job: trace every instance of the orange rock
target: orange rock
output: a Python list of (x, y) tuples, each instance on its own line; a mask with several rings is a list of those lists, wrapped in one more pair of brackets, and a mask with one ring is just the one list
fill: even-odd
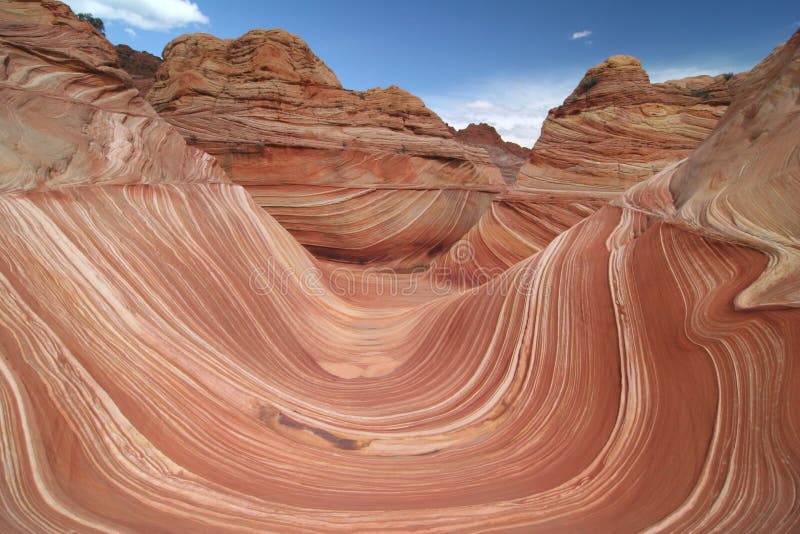
[[(380, 288), (379, 279), (411, 283), (414, 275), (320, 263), (248, 195), (247, 190), (209, 171), (199, 179), (208, 156), (176, 143), (169, 154), (149, 137), (168, 139), (172, 130), (151, 113), (117, 70), (105, 68), (108, 47), (59, 4), (3, 3), (0, 7), (1, 78), (0, 195), (0, 528), (2, 532), (100, 531), (235, 532), (378, 531), (545, 531), (796, 532), (800, 526), (797, 491), (800, 477), (800, 309), (786, 298), (782, 309), (735, 310), (734, 299), (778, 264), (754, 247), (792, 252), (798, 241), (798, 211), (789, 203), (800, 179), (796, 133), (800, 32), (753, 71), (715, 134), (684, 163), (668, 169), (558, 235), (538, 252), (525, 257), (483, 285), (445, 288), (426, 271), (415, 286)], [(67, 181), (30, 181), (26, 170), (53, 159), (53, 139), (65, 136), (72, 147)], [(127, 123), (132, 125), (112, 141), (128, 140), (142, 155), (128, 159), (97, 144)], [(75, 118), (108, 113), (115, 121), (67, 129)], [(360, 296), (341, 294), (341, 282), (366, 283)], [(48, 101), (60, 95), (66, 112), (58, 116)], [(147, 167), (148, 158), (171, 175), (168, 180)], [(757, 292), (768, 304), (782, 293)], [(469, 266), (469, 250), (451, 260)], [(529, 213), (499, 214), (500, 223)]]
[(629, 56), (612, 56), (602, 63), (588, 70), (583, 79), (562, 106), (551, 110), (543, 125), (541, 135), (530, 154), (528, 163), (521, 168), (516, 185), (519, 190), (564, 189), (568, 190), (621, 191), (656, 173), (669, 164), (684, 158), (709, 135), (730, 102), (730, 85), (736, 82), (723, 75), (714, 77), (704, 76), (653, 84), (637, 59)]
[(738, 296), (736, 306), (742, 309), (800, 306), (800, 217), (794, 203), (800, 193), (800, 166), (798, 135), (800, 124), (797, 93), (800, 86), (800, 31), (749, 73), (736, 88), (736, 99), (711, 135), (685, 162), (667, 169), (657, 176), (630, 190), (619, 204), (658, 214), (709, 236), (758, 248), (770, 256), (770, 265), (756, 282)]
[(0, 156), (0, 192), (73, 187), (100, 184), (199, 182), (222, 182), (228, 179), (213, 158), (193, 147), (188, 147), (181, 136), (155, 113), (134, 88), (130, 76), (116, 67), (118, 61), (114, 47), (87, 23), (77, 20), (65, 5), (57, 2), (5, 2), (0, 5), (4, 59), (0, 80), (3, 98), (0, 114), (2, 122), (3, 150)]
[(463, 143), (482, 147), (488, 152), (493, 162), (500, 170), (504, 180), (508, 184), (512, 184), (515, 180), (520, 168), (528, 156), (531, 150), (512, 142), (504, 141), (495, 129), (486, 123), (480, 124), (470, 124), (465, 128), (461, 130), (450, 129), (456, 139)]
[[(282, 30), (254, 30), (235, 40), (224, 40), (205, 34), (184, 35), (167, 44), (155, 84), (148, 96), (155, 109), (184, 135), (190, 143), (216, 156), (234, 182), (259, 190), (255, 198), (317, 252), (328, 258), (360, 262), (374, 261), (401, 266), (413, 266), (457, 240), (481, 216), (480, 206), (503, 187), (501, 177), (485, 150), (458, 143), (441, 120), (416, 97), (397, 87), (359, 91), (344, 90), (333, 72), (297, 37)], [(280, 208), (275, 208), (265, 187), (280, 185)], [(309, 186), (327, 187), (313, 194), (327, 199), (324, 205), (308, 201)], [(400, 212), (393, 207), (405, 203), (410, 194), (416, 201), (416, 209)], [(328, 216), (333, 212), (348, 213), (348, 226)], [(349, 189), (339, 200), (329, 194), (330, 187)], [(295, 231), (298, 226), (313, 226), (316, 237), (304, 231)], [(357, 192), (361, 198), (358, 204), (346, 200)], [(434, 239), (425, 236), (426, 232), (439, 236)], [(296, 194), (287, 186), (299, 186)]]

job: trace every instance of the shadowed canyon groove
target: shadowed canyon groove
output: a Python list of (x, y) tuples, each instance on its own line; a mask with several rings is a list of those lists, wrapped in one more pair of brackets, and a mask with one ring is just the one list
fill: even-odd
[(788, 135), (800, 125), (800, 32), (742, 79), (729, 111), (701, 149), (609, 202), (586, 204), (580, 195), (564, 203), (493, 207), (497, 222), (553, 219), (521, 234), (529, 250), (492, 232), (464, 258), (444, 249), (454, 279), (477, 265), (496, 264), (501, 271), (483, 284), (458, 283), (436, 292), (433, 272), (399, 273), (419, 283), (409, 295), (381, 294), (373, 285), (356, 297), (339, 295), (334, 286), (342, 277), (366, 277), (367, 270), (318, 260), (254, 199), (259, 193), (231, 182), (213, 158), (189, 145), (140, 98), (129, 76), (114, 67), (114, 48), (57, 2), (4, 2), (0, 4), (0, 46), (5, 57), (0, 82), (0, 119), (4, 127), (0, 142), (0, 419), (0, 531), (473, 531), (664, 531), (793, 532), (800, 524), (800, 314), (795, 297), (798, 212), (784, 206), (800, 182), (797, 141)]

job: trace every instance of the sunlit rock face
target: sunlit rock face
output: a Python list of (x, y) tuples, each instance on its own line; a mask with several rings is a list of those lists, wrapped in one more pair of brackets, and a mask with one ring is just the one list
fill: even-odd
[(493, 198), (492, 207), (456, 246), (488, 250), (486, 255), (478, 256), (471, 263), (470, 272), (503, 270), (528, 255), (541, 250), (556, 236), (598, 209), (621, 192), (686, 157), (708, 136), (727, 109), (733, 88), (740, 84), (745, 75), (696, 76), (652, 85), (639, 60), (629, 56), (612, 56), (601, 64), (590, 69), (563, 105), (551, 110), (542, 127), (542, 133), (507, 192)]
[[(778, 264), (760, 250), (796, 250), (799, 213), (786, 203), (800, 179), (797, 152), (799, 33), (752, 72), (716, 133), (684, 163), (663, 172), (570, 228), (483, 285), (441, 286), (429, 271), (401, 293), (382, 286), (368, 269), (319, 262), (249, 196), (247, 189), (227, 182), (209, 157), (176, 142), (169, 159), (149, 136), (159, 131), (163, 142), (176, 133), (150, 113), (117, 72), (100, 67), (109, 45), (57, 3), (0, 3), (2, 118), (21, 133), (28, 123), (62, 132), (73, 115), (109, 114), (131, 129), (124, 136), (142, 156), (130, 160), (100, 147), (109, 127), (70, 129), (71, 155), (64, 180), (48, 181), (31, 171), (52, 160), (53, 146), (0, 136), (0, 442), (0, 530), (4, 532), (98, 532), (514, 531), (795, 532), (800, 526), (797, 491), (800, 486), (800, 309), (787, 297), (780, 306), (734, 306), (748, 292), (775, 303), (774, 293), (758, 289), (761, 278)], [(46, 100), (60, 94), (72, 113), (56, 116)], [(447, 250), (455, 266), (486, 250)], [(366, 281), (360, 294), (341, 292), (341, 281)], [(782, 269), (784, 288), (796, 287), (798, 269)], [(401, 273), (392, 280), (407, 283), (415, 273)], [(27, 98), (36, 105), (9, 107)]]
[(456, 142), (446, 125), (416, 97), (397, 87), (356, 91), (344, 90), (333, 72), (298, 37), (282, 30), (254, 30), (235, 40), (222, 40), (207, 34), (184, 35), (174, 40), (164, 49), (164, 60), (148, 98), (160, 115), (176, 127), (189, 142), (216, 156), (233, 181), (253, 190), (255, 200), (320, 257), (359, 263), (367, 262), (410, 267), (427, 264), (436, 253), (447, 248), (479, 219), (492, 195), (504, 186), (499, 172), (484, 149)]
[(0, 6), (2, 30), (3, 62), (0, 76), (3, 104), (0, 108), (0, 191), (44, 190), (99, 184), (112, 184), (228, 181), (223, 171), (210, 156), (195, 148), (187, 147), (182, 137), (155, 113), (141, 97), (127, 74), (116, 67), (118, 61), (114, 48), (88, 24), (73, 18), (67, 7), (57, 2), (2, 2)]
[(630, 190), (618, 204), (659, 215), (709, 236), (754, 247), (770, 256), (769, 266), (754, 285), (737, 297), (736, 305), (742, 309), (800, 306), (800, 255), (797, 238), (800, 234), (800, 217), (796, 204), (800, 190), (800, 103), (800, 39), (796, 33), (790, 40), (779, 47), (750, 73), (738, 89), (732, 107), (709, 138), (685, 162), (667, 169), (658, 176)]
[(542, 127), (541, 135), (518, 177), (517, 184), (521, 190), (562, 189), (621, 191), (656, 173), (669, 164), (686, 157), (708, 136), (730, 103), (731, 87), (743, 76), (720, 75), (715, 77), (703, 76), (652, 84), (638, 59), (628, 56), (613, 56), (589, 70), (573, 92), (562, 105), (550, 111)]

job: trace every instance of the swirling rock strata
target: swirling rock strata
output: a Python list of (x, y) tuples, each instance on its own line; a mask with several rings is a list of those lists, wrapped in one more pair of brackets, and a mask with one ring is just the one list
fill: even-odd
[(652, 85), (638, 60), (629, 56), (614, 56), (589, 71), (563, 105), (550, 111), (537, 141), (509, 191), (494, 198), (491, 211), (455, 246), (486, 250), (488, 254), (478, 254), (470, 264), (458, 266), (461, 273), (469, 278), (476, 273), (496, 272), (506, 268), (527, 255), (541, 250), (557, 235), (593, 212), (622, 191), (685, 157), (707, 137), (726, 110), (731, 98), (731, 88), (736, 86), (744, 75), (698, 76)]
[(800, 94), (800, 35), (796, 34), (753, 70), (741, 85), (734, 103), (711, 136), (684, 162), (666, 169), (655, 178), (630, 190), (619, 204), (653, 213), (716, 238), (758, 248), (770, 256), (770, 264), (758, 280), (737, 298), (736, 305), (743, 309), (800, 305), (800, 218), (793, 203), (800, 193), (800, 147), (797, 134), (800, 129), (800, 110), (797, 105)]
[[(344, 90), (333, 72), (298, 37), (282, 30), (254, 30), (235, 40), (224, 40), (205, 34), (184, 35), (172, 41), (164, 50), (164, 60), (148, 98), (157, 111), (180, 131), (189, 142), (216, 156), (233, 181), (257, 191), (255, 199), (289, 228), (300, 241), (326, 258), (412, 267), (456, 241), (477, 220), (491, 195), (502, 188), (500, 173), (484, 149), (456, 142), (446, 125), (416, 97), (397, 87), (359, 91)], [(416, 208), (404, 212), (396, 209), (413, 198)], [(347, 190), (339, 195), (330, 193), (331, 189)], [(342, 219), (329, 217), (333, 212), (344, 215)], [(436, 239), (425, 238), (425, 233), (438, 235)], [(281, 186), (270, 194), (269, 187)], [(427, 251), (419, 246), (428, 241)]]
[[(682, 223), (656, 208), (671, 197), (677, 207), (707, 187), (671, 193), (657, 177), (624, 205), (603, 207), (487, 283), (468, 290), (420, 295), (369, 294), (357, 301), (340, 296), (329, 279), (313, 276), (317, 261), (237, 184), (191, 181), (202, 155), (181, 150), (187, 161), (169, 183), (100, 182), (35, 189), (5, 188), (0, 196), (0, 467), (0, 528), (4, 531), (227, 531), (232, 532), (537, 530), (791, 532), (799, 528), (798, 491), (800, 484), (800, 309), (735, 311), (732, 302), (771, 263), (756, 249), (719, 240), (720, 230)], [(15, 58), (20, 39), (41, 52), (22, 93), (58, 82), (59, 56), (42, 53), (56, 29), (61, 42), (102, 41), (72, 25), (72, 14), (54, 3), (2, 5), (3, 53)], [(755, 72), (762, 81), (747, 87), (771, 104), (755, 115), (765, 128), (753, 152), (769, 146), (792, 180), (797, 181), (796, 141), (786, 141), (781, 123), (798, 112), (794, 74), (800, 34)], [(797, 211), (766, 218), (782, 205), (769, 195), (752, 197), (747, 227), (797, 221)], [(736, 174), (737, 183), (764, 181), (765, 161)], [(83, 62), (81, 82), (92, 88), (106, 76)], [(715, 148), (723, 151), (746, 132), (730, 125)], [(714, 168), (707, 154), (683, 168)], [(91, 172), (96, 160), (73, 158)], [(91, 129), (73, 135), (91, 138)]]
[(517, 183), (520, 189), (564, 189), (621, 191), (651, 176), (668, 165), (689, 155), (710, 133), (730, 102), (731, 87), (738, 81), (728, 75), (704, 76), (653, 84), (637, 59), (629, 56), (612, 56), (602, 63), (588, 70), (584, 78), (562, 105), (550, 111), (542, 127), (541, 135), (530, 155), (528, 162), (521, 168)]
[(0, 88), (3, 104), (0, 108), (0, 192), (71, 187), (99, 184), (198, 182), (222, 182), (228, 179), (214, 159), (196, 148), (188, 147), (181, 136), (160, 118), (141, 97), (127, 74), (116, 67), (118, 60), (113, 46), (104, 39), (88, 24), (72, 17), (69, 8), (57, 2), (5, 2), (0, 4), (1, 40), (3, 64), (0, 70)]

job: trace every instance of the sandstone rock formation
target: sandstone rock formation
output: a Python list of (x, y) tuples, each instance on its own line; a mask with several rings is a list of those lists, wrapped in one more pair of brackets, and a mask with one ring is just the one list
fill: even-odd
[(254, 30), (235, 40), (222, 40), (207, 34), (182, 35), (167, 45), (157, 81), (148, 97), (155, 109), (193, 144), (216, 156), (233, 181), (251, 189), (257, 202), (288, 228), (295, 236), (323, 257), (354, 262), (377, 262), (409, 267), (430, 262), (430, 256), (448, 247), (479, 219), (492, 194), (501, 189), (503, 180), (485, 150), (456, 142), (444, 123), (416, 97), (397, 87), (359, 91), (344, 90), (334, 73), (298, 37), (282, 30)]
[(182, 137), (170, 127), (142, 100), (128, 75), (115, 67), (117, 60), (114, 48), (88, 24), (72, 17), (67, 7), (57, 2), (1, 3), (3, 62), (1, 85), (3, 105), (0, 109), (0, 140), (0, 192), (84, 186), (93, 184), (166, 183), (178, 181), (220, 182), (228, 180), (213, 158), (195, 148), (187, 147)]
[(506, 184), (513, 184), (520, 168), (527, 158), (530, 150), (512, 142), (504, 141), (493, 127), (485, 123), (476, 124), (472, 123), (462, 130), (450, 129), (456, 139), (460, 142), (484, 148), (489, 154), (493, 162), (500, 170)]
[(608, 202), (622, 191), (685, 157), (709, 135), (729, 105), (732, 89), (745, 75), (698, 76), (652, 85), (638, 60), (629, 56), (614, 56), (590, 69), (563, 105), (550, 111), (539, 138), (509, 191), (495, 197), (490, 210), (454, 247), (486, 251), (458, 268), (468, 279), (477, 273), (497, 272), (544, 248), (555, 237)]
[[(155, 131), (168, 140), (170, 128), (140, 108), (141, 99), (117, 70), (104, 68), (110, 45), (82, 26), (60, 3), (0, 3), (0, 46), (6, 61), (0, 75), (0, 110), (22, 101), (25, 120), (58, 128), (73, 115), (113, 117), (102, 128), (87, 126), (70, 132), (69, 180), (33, 180), (18, 159), (40, 169), (54, 147), (38, 138), (0, 137), (0, 249), (0, 472), (0, 531), (302, 532), (307, 531), (560, 531), (793, 532), (799, 528), (800, 446), (800, 309), (787, 297), (780, 308), (736, 311), (732, 302), (776, 263), (755, 248), (797, 249), (799, 213), (786, 203), (800, 179), (795, 129), (799, 111), (800, 33), (751, 72), (717, 132), (685, 162), (642, 184), (615, 205), (606, 205), (486, 284), (464, 290), (438, 287), (426, 272), (408, 293), (382, 292), (371, 282), (357, 299), (339, 292), (338, 282), (371, 277), (370, 272), (320, 264), (240, 187), (209, 171), (199, 179), (208, 157), (175, 143), (172, 164), (151, 140)], [(109, 128), (143, 154), (132, 159), (125, 150), (100, 150), (97, 140)], [(46, 101), (63, 91), (73, 113), (56, 116)], [(147, 156), (158, 165), (172, 165), (169, 181), (148, 167)], [(794, 287), (800, 270), (781, 270), (788, 288)], [(2, 119), (21, 131), (25, 124), (6, 111)], [(764, 303), (775, 303), (774, 293), (757, 291)]]
[(684, 158), (707, 137), (725, 111), (730, 101), (730, 87), (737, 80), (726, 75), (697, 77), (652, 85), (639, 60), (629, 56), (612, 56), (601, 64), (591, 68), (563, 105), (550, 111), (543, 125), (541, 135), (519, 175), (518, 184), (521, 189), (557, 189), (622, 191), (659, 171), (669, 164)]
[(153, 84), (155, 80), (155, 75), (161, 63), (161, 58), (158, 57), (145, 51), (138, 51), (125, 44), (120, 44), (115, 46), (116, 51), (119, 59), (119, 67), (127, 72), (134, 81), (136, 87), (142, 96), (146, 95)]
[(684, 163), (669, 168), (652, 179), (629, 191), (620, 204), (639, 210), (653, 213), (718, 239), (744, 244), (764, 251), (770, 258), (769, 266), (756, 282), (736, 299), (737, 306), (744, 309), (800, 306), (800, 251), (797, 238), (800, 234), (800, 218), (794, 203), (800, 193), (800, 110), (797, 103), (800, 92), (800, 35), (796, 34), (792, 39), (777, 49), (751, 72), (737, 92), (737, 98), (710, 138)]

